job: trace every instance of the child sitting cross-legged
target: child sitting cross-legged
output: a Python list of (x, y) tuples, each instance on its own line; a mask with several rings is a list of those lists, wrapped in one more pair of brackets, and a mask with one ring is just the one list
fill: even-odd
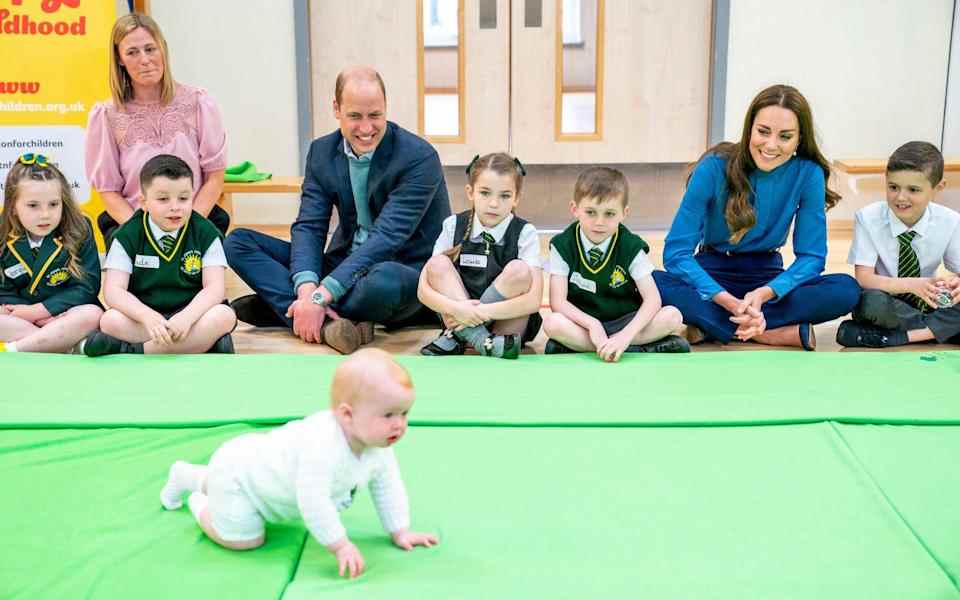
[(628, 184), (621, 171), (604, 167), (592, 167), (581, 173), (576, 182), (570, 209), (577, 220), (550, 241), (550, 304), (553, 312), (545, 319), (544, 328), (549, 337), (544, 353), (595, 352), (606, 362), (617, 362), (624, 352), (690, 352), (689, 344), (675, 333), (682, 327), (682, 314), (672, 306), (663, 307), (657, 287), (652, 276), (653, 266), (647, 255), (648, 245), (622, 224), (628, 213)]
[[(960, 269), (960, 214), (934, 201), (937, 193), (946, 186), (943, 178), (944, 162), (940, 151), (930, 143), (915, 141), (902, 145), (889, 158), (886, 171), (886, 201), (873, 203), (857, 211), (853, 241), (848, 261), (855, 265), (855, 277), (863, 289), (859, 302), (852, 312), (853, 319), (840, 323), (836, 341), (846, 347), (887, 347), (934, 340), (943, 343), (960, 343), (960, 307), (955, 305), (960, 299), (960, 278), (956, 274)], [(942, 262), (951, 273), (945, 276), (938, 276), (937, 272)]]
[(109, 308), (100, 321), (100, 331), (91, 334), (84, 343), (84, 353), (89, 356), (123, 353), (170, 354), (219, 353), (234, 353), (230, 333), (237, 322), (233, 311), (225, 302), (225, 271), (227, 264), (221, 241), (221, 234), (211, 222), (192, 210), (194, 196), (192, 171), (184, 161), (172, 155), (158, 155), (145, 163), (140, 176), (144, 205), (115, 232), (105, 263), (104, 299)]

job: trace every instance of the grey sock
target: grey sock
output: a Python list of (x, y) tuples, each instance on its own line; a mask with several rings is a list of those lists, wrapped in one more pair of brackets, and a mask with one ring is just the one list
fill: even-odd
[(481, 303), (488, 304), (500, 302), (507, 299), (496, 289), (495, 284), (492, 283), (483, 293), (479, 299)]
[[(502, 336), (492, 336), (488, 328), (483, 325), (467, 328), (454, 334), (475, 348), (480, 354), (498, 357), (502, 356), (505, 338)], [(492, 347), (488, 348), (485, 344), (488, 338), (492, 338)]]

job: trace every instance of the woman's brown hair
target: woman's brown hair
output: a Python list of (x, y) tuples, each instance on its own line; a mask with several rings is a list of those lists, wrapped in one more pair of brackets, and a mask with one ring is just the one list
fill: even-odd
[(132, 100), (134, 92), (131, 79), (120, 59), (119, 50), (119, 45), (124, 38), (137, 28), (142, 28), (149, 32), (158, 45), (162, 54), (164, 65), (164, 70), (161, 80), (161, 104), (166, 105), (173, 100), (175, 93), (175, 83), (171, 69), (167, 44), (158, 24), (149, 16), (134, 12), (119, 17), (114, 24), (111, 34), (111, 38), (109, 83), (114, 104), (118, 110), (124, 110), (124, 104)]
[[(748, 177), (757, 167), (751, 156), (749, 147), (754, 121), (758, 112), (769, 106), (780, 106), (796, 114), (799, 126), (799, 144), (796, 151), (797, 156), (813, 161), (822, 169), (826, 183), (830, 173), (830, 165), (819, 149), (816, 141), (812, 113), (808, 102), (796, 88), (786, 85), (773, 85), (761, 91), (752, 101), (745, 117), (740, 142), (722, 142), (708, 149), (694, 165), (693, 169), (709, 155), (716, 154), (726, 160), (726, 181), (728, 196), (725, 211), (725, 219), (730, 233), (730, 243), (737, 244), (756, 223), (756, 214), (748, 198), (752, 191)], [(825, 195), (826, 211), (832, 208), (842, 199), (840, 195), (827, 187)], [(687, 182), (693, 174), (691, 169)]]
[(62, 211), (60, 223), (52, 234), (60, 240), (69, 257), (67, 268), (71, 275), (78, 279), (84, 276), (80, 254), (81, 248), (92, 234), (88, 220), (83, 216), (73, 199), (70, 186), (61, 171), (51, 163), (41, 166), (37, 164), (24, 164), (17, 160), (9, 171), (5, 182), (4, 193), (3, 213), (0, 219), (0, 258), (7, 250), (6, 241), (17, 239), (27, 233), (16, 215), (15, 206), (20, 185), (24, 180), (43, 181), (57, 181), (60, 188)]
[[(480, 174), (490, 169), (499, 175), (512, 175), (515, 187), (515, 194), (519, 198), (522, 189), (523, 177), (527, 174), (520, 160), (502, 152), (497, 152), (475, 157), (467, 167), (466, 172), (468, 176), (468, 185), (473, 189)], [(443, 253), (453, 261), (457, 261), (464, 242), (470, 239), (474, 217), (474, 208), (471, 206), (469, 219), (463, 237), (458, 244)]]

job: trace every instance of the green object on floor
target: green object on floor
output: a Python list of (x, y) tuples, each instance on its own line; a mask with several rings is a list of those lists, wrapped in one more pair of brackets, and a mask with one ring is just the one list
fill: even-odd
[(255, 182), (271, 178), (273, 174), (269, 173), (258, 172), (255, 165), (249, 160), (226, 168), (224, 174), (224, 182)]
[(836, 425), (838, 431), (865, 469), (884, 492), (892, 508), (898, 512), (932, 556), (949, 574), (955, 585), (960, 586), (960, 468), (957, 461), (960, 456), (960, 427), (868, 426)]
[[(418, 397), (410, 418), (414, 425), (533, 426), (657, 426), (809, 423), (830, 420), (853, 423), (960, 424), (960, 404), (953, 390), (960, 370), (960, 352), (937, 352), (937, 361), (924, 361), (921, 353), (815, 353), (769, 352), (718, 352), (675, 355), (625, 355), (619, 364), (606, 364), (592, 355), (523, 356), (514, 362), (477, 357), (397, 357), (410, 370)], [(326, 408), (331, 377), (342, 357), (310, 355), (111, 356), (94, 359), (78, 356), (0, 354), (0, 373), (5, 373), (0, 411), (0, 428), (102, 427), (106, 426), (199, 427), (232, 423), (280, 423)], [(55, 372), (56, 392), (45, 393), (43, 385)], [(493, 390), (483, 382), (497, 382)]]
[[(581, 429), (510, 429), (416, 428), (397, 448), (404, 479), (411, 493), (412, 529), (439, 533), (439, 547), (405, 552), (393, 547), (382, 531), (365, 493), (343, 519), (365, 559), (369, 572), (350, 584), (336, 577), (334, 558), (311, 538), (284, 600), (332, 597), (364, 600), (430, 598), (485, 599), (572, 598), (769, 599), (843, 599), (960, 598), (960, 594), (853, 459), (829, 424), (736, 428)], [(960, 485), (943, 490), (956, 498)]]
[[(402, 600), (419, 598), (498, 599), (638, 597), (692, 599), (764, 598), (831, 599), (960, 598), (960, 594), (911, 528), (830, 423), (790, 426), (694, 428), (414, 428), (396, 448), (411, 501), (412, 529), (439, 534), (439, 547), (405, 552), (390, 545), (364, 489), (343, 516), (349, 535), (364, 555), (368, 571), (354, 582), (336, 577), (336, 561), (297, 525), (268, 527), (266, 546), (246, 553), (219, 548), (199, 531), (187, 509), (163, 511), (157, 496), (170, 463), (177, 458), (203, 463), (224, 440), (251, 430), (248, 425), (186, 430), (124, 430), (5, 431), (0, 438), (0, 468), (7, 493), (1, 495), (0, 595), (28, 598), (284, 598), (288, 600), (322, 597)], [(939, 481), (936, 497), (956, 499), (960, 488), (956, 478)], [(891, 488), (916, 478), (891, 471)]]
[(294, 572), (306, 534), (302, 526), (288, 525), (268, 528), (268, 543), (254, 553), (229, 552), (213, 544), (198, 528), (185, 505), (180, 511), (164, 511), (159, 503), (159, 490), (165, 482), (169, 465), (178, 458), (204, 463), (221, 442), (251, 430), (250, 426), (237, 425), (219, 428), (180, 430), (73, 430), (0, 432), (0, 468), (4, 490), (0, 500), (0, 598), (49, 599), (86, 598), (116, 599), (225, 598), (232, 600), (278, 598)]

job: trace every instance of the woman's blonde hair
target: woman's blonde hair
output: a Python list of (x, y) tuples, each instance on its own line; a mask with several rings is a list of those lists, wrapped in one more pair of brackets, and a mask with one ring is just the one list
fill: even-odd
[(88, 220), (84, 217), (75, 203), (71, 191), (70, 185), (60, 170), (51, 163), (44, 166), (33, 164), (24, 164), (17, 160), (9, 171), (5, 182), (4, 193), (3, 213), (0, 219), (0, 258), (7, 250), (6, 242), (24, 236), (26, 231), (16, 214), (15, 207), (21, 182), (26, 180), (43, 181), (57, 181), (60, 188), (62, 211), (60, 223), (52, 234), (59, 238), (69, 257), (67, 268), (73, 277), (79, 279), (84, 276), (80, 252), (84, 244), (93, 233)]
[(175, 92), (175, 83), (171, 69), (167, 43), (157, 23), (149, 16), (134, 12), (119, 17), (114, 24), (111, 34), (110, 65), (109, 82), (113, 101), (118, 110), (124, 110), (125, 103), (132, 100), (134, 92), (131, 79), (120, 58), (119, 51), (119, 45), (124, 38), (137, 28), (142, 28), (149, 32), (158, 45), (162, 54), (164, 65), (164, 69), (160, 84), (161, 88), (160, 102), (164, 105), (168, 104), (173, 100)]

